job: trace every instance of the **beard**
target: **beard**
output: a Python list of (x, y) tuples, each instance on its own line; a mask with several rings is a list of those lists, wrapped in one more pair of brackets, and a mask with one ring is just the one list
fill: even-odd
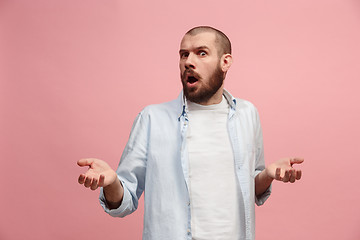
[[(185, 70), (181, 77), (183, 87), (183, 91), (186, 98), (188, 100), (192, 102), (200, 104), (208, 101), (219, 89), (222, 85), (224, 80), (224, 73), (221, 68), (219, 64), (215, 69), (214, 71), (209, 78), (209, 79), (208, 83), (204, 82), (202, 78), (192, 70), (191, 69), (187, 70)], [(196, 87), (190, 87), (190, 89), (187, 85), (186, 74), (188, 72), (194, 74), (197, 78), (199, 82)]]

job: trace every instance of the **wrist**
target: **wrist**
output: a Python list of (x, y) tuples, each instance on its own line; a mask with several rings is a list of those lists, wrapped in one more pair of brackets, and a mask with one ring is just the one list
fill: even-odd
[(273, 181), (275, 179), (273, 175), (272, 176), (271, 171), (269, 167), (266, 167), (264, 173), (265, 176), (263, 177), (268, 181)]
[(114, 178), (114, 181), (103, 187), (105, 189), (103, 190), (110, 191), (115, 191), (120, 188), (122, 187), (122, 185), (120, 181), (117, 176), (117, 174)]
[(106, 201), (110, 209), (114, 209), (118, 208), (121, 204), (123, 197), (124, 191), (121, 183), (119, 179), (116, 176), (116, 180), (114, 182), (107, 186), (103, 188)]

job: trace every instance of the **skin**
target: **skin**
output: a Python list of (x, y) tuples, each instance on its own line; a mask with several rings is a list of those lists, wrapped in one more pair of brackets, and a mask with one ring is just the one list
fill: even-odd
[[(179, 64), (182, 81), (184, 88), (188, 87), (195, 95), (205, 88), (209, 88), (213, 76), (216, 69), (220, 68), (222, 75), (223, 80), (232, 63), (232, 56), (229, 54), (225, 54), (221, 56), (218, 56), (218, 51), (216, 45), (216, 37), (214, 33), (210, 32), (204, 32), (196, 35), (185, 35), (181, 41), (179, 55), (180, 53), (180, 59)], [(222, 98), (224, 84), (221, 84), (218, 90), (208, 99), (196, 103), (206, 105), (217, 104), (221, 102)], [(183, 76), (186, 69), (191, 69), (200, 79), (193, 85), (186, 84), (185, 80)]]
[[(232, 63), (232, 58), (231, 54), (225, 54), (219, 56), (217, 47), (215, 34), (212, 32), (203, 32), (192, 36), (187, 34), (182, 39), (179, 52), (180, 56), (179, 65), (182, 83), (184, 88), (188, 88), (191, 93), (195, 96), (203, 90), (207, 91), (214, 83), (215, 70), (216, 68), (224, 80), (226, 75)], [(78, 182), (91, 190), (95, 190), (99, 187), (103, 187), (105, 197), (110, 209), (118, 208), (121, 204), (123, 197), (124, 191), (121, 183), (117, 177), (116, 173), (105, 161), (94, 158), (81, 159), (77, 162), (80, 167), (88, 167), (87, 171), (79, 176)], [(283, 158), (269, 165), (260, 173), (255, 178), (255, 195), (259, 196), (266, 191), (274, 180), (293, 183), (301, 178), (302, 173), (301, 170), (297, 170), (292, 166), (295, 164), (300, 164), (305, 160), (302, 158)], [(219, 88), (208, 99), (203, 99), (197, 103), (204, 105), (216, 104), (221, 103), (224, 85), (223, 81)], [(186, 71), (190, 71), (192, 75), (196, 75), (199, 79), (195, 84), (188, 84), (186, 79), (188, 74)]]
[(270, 186), (274, 179), (286, 183), (288, 182), (293, 183), (297, 180), (300, 180), (302, 174), (301, 170), (297, 170), (292, 166), (295, 164), (299, 164), (303, 163), (304, 159), (302, 158), (283, 158), (269, 165), (261, 172), (255, 177), (255, 196), (259, 196), (265, 192)]

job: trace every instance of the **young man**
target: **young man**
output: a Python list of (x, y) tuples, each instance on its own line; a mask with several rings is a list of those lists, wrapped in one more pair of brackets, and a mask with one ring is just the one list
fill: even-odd
[(159, 240), (194, 239), (255, 239), (255, 216), (254, 203), (261, 206), (269, 196), (271, 183), (274, 179), (286, 182), (294, 182), (301, 178), (301, 171), (293, 169), (292, 165), (304, 162), (299, 158), (287, 158), (278, 160), (265, 168), (263, 152), (262, 132), (257, 111), (252, 104), (244, 100), (234, 98), (224, 88), (224, 81), (226, 74), (232, 63), (231, 44), (225, 34), (211, 27), (197, 27), (188, 31), (181, 41), (179, 62), (183, 91), (176, 100), (161, 104), (148, 106), (137, 116), (118, 168), (116, 172), (104, 161), (97, 159), (82, 159), (77, 162), (81, 166), (89, 166), (89, 171), (79, 176), (79, 183), (93, 190), (101, 186), (100, 201), (106, 212), (113, 216), (123, 217), (136, 210), (140, 196), (145, 191), (145, 205), (143, 239)]

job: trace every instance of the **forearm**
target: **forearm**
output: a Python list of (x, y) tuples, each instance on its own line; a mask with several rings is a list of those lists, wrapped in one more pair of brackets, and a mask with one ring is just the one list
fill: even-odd
[(114, 209), (118, 208), (121, 204), (123, 198), (124, 192), (124, 191), (123, 187), (121, 183), (118, 179), (111, 184), (103, 188), (105, 198), (109, 209)]
[(274, 179), (270, 176), (268, 174), (266, 169), (263, 170), (263, 171), (258, 174), (255, 178), (255, 195), (258, 196), (262, 195), (270, 186), (272, 182)]

